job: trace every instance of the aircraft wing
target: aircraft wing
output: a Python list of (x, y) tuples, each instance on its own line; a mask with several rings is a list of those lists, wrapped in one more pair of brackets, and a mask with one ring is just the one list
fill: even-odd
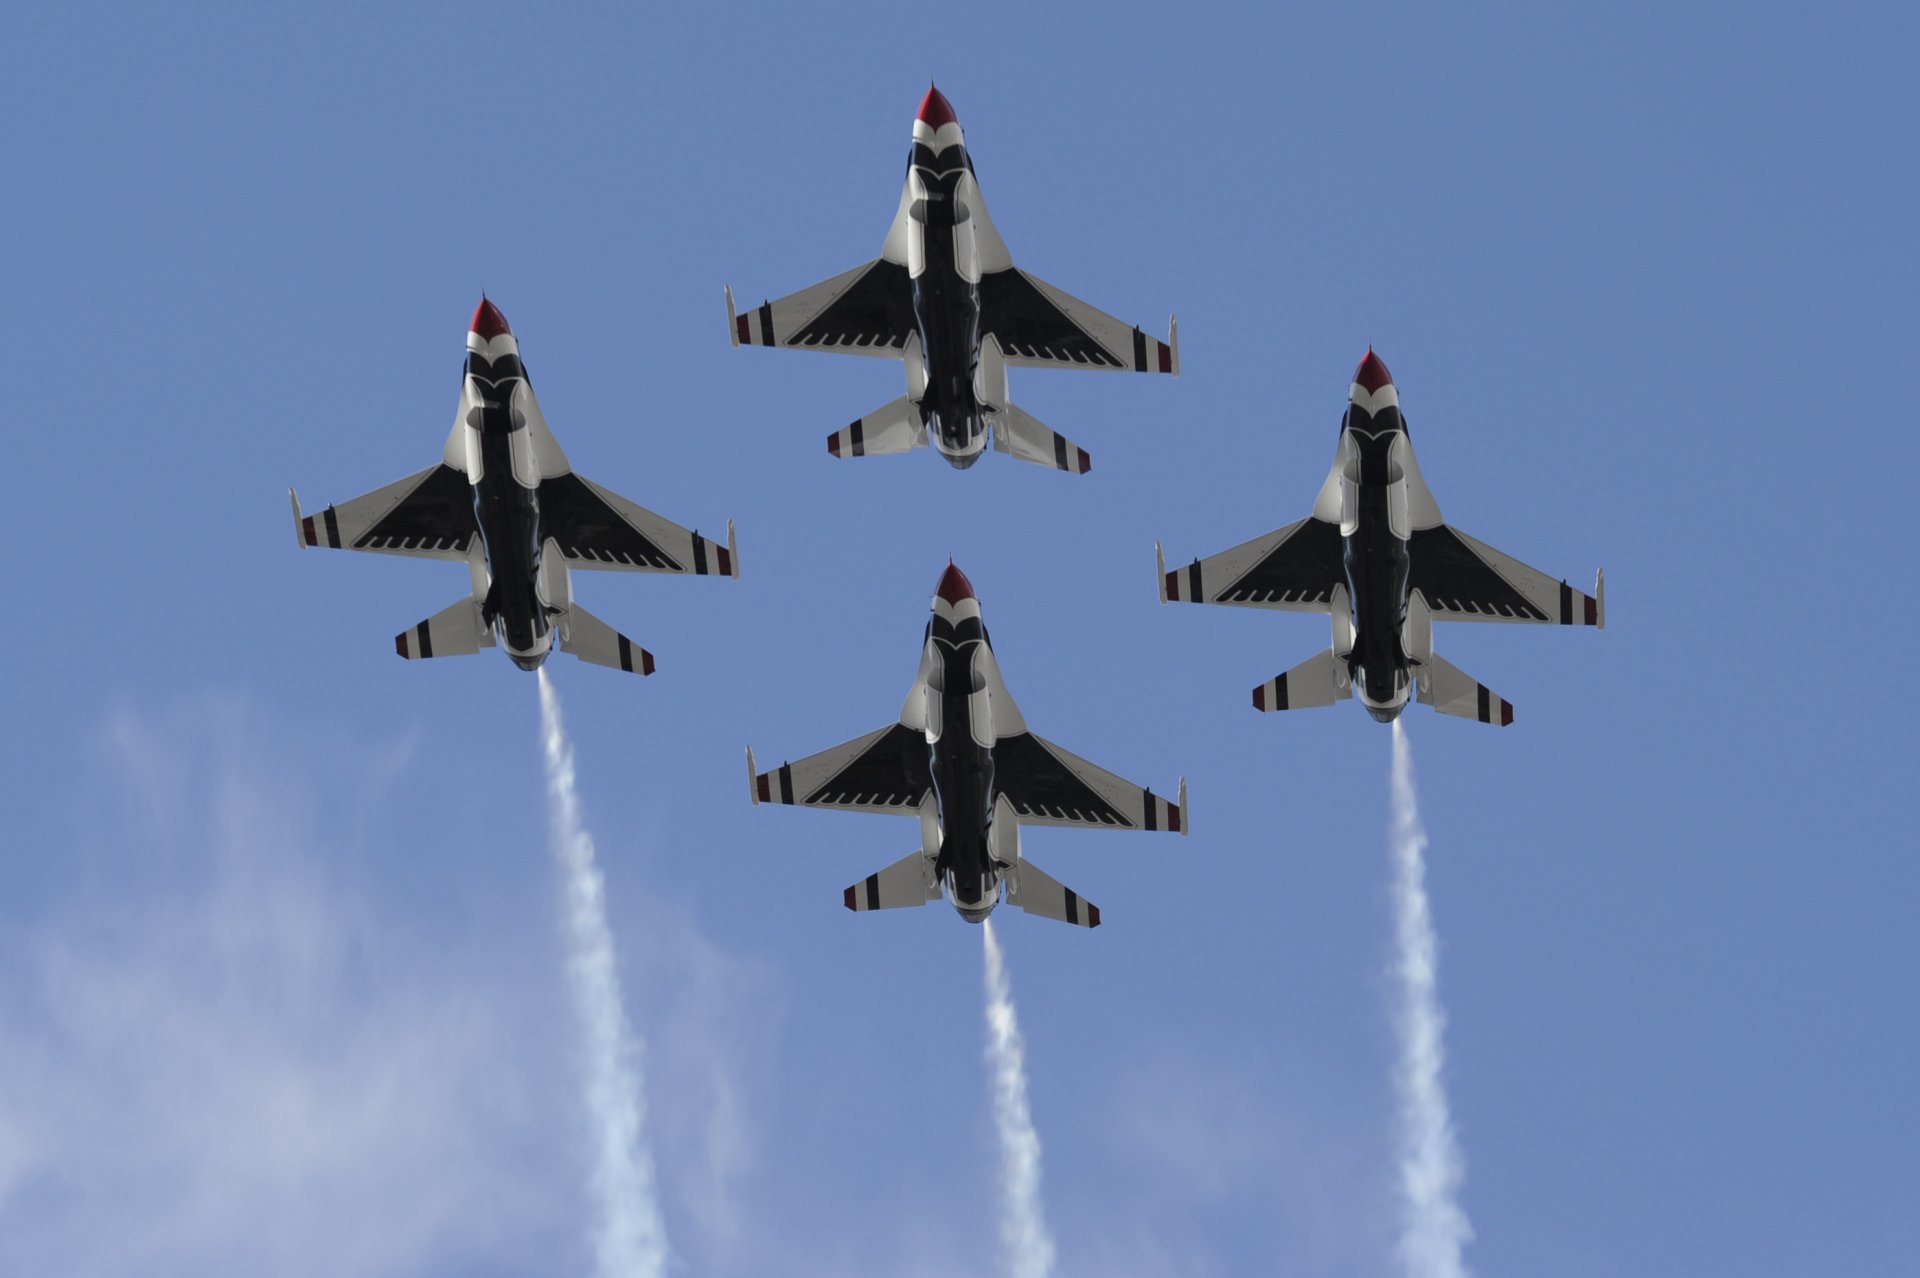
[(1604, 626), (1604, 593), (1596, 584), (1596, 596), (1589, 596), (1444, 524), (1414, 531), (1409, 546), (1409, 588), (1421, 591), (1436, 620)]
[(1312, 517), (1170, 572), (1162, 570), (1162, 601), (1182, 601), (1324, 613), (1329, 612), (1334, 589), (1346, 581), (1339, 527), (1333, 523)]
[(1000, 793), (1010, 801), (1022, 824), (1178, 831), (1185, 829), (1183, 805), (1161, 798), (1029, 732), (999, 738), (994, 748), (995, 780)]
[(572, 472), (542, 480), (539, 495), (547, 535), (556, 540), (571, 568), (738, 576), (737, 557), (732, 548), (731, 525), (728, 545), (719, 544), (665, 519)]
[(900, 358), (906, 341), (915, 330), (907, 267), (882, 257), (796, 293), (743, 312), (736, 312), (730, 287), (727, 291), (731, 338), (734, 345), (757, 345)]
[(1178, 374), (1177, 328), (1171, 346), (1073, 297), (1016, 267), (983, 275), (980, 285), (982, 331), (996, 336), (1009, 366), (1066, 367)]
[(464, 561), (477, 528), (470, 485), (463, 472), (441, 463), (340, 505), (330, 505), (320, 514), (305, 517), (295, 496), (294, 511), (302, 545)]
[(932, 788), (924, 733), (897, 723), (822, 752), (753, 776), (753, 801), (868, 812), (914, 814)]

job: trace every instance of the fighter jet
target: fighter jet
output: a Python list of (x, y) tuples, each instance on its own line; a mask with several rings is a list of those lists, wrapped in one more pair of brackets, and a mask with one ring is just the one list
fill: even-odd
[(547, 425), (521, 360), (518, 343), (500, 309), (483, 297), (472, 317), (457, 415), (440, 463), (314, 516), (303, 515), (297, 493), (289, 489), (299, 544), (462, 561), (470, 570), (471, 594), (395, 637), (397, 654), (409, 660), (471, 654), (500, 642), (516, 666), (532, 672), (544, 662), (558, 636), (560, 649), (586, 661), (646, 676), (655, 670), (654, 656), (579, 606), (573, 599), (569, 568), (739, 576), (731, 521), (724, 547), (676, 525), (577, 475)]
[(1079, 474), (1090, 470), (1089, 454), (1010, 403), (1006, 370), (1011, 365), (1178, 374), (1178, 325), (1170, 321), (1170, 341), (1161, 342), (1017, 268), (987, 212), (955, 111), (937, 88), (929, 88), (913, 126), (913, 147), (900, 202), (879, 258), (797, 293), (739, 314), (729, 285), (726, 291), (731, 342), (902, 359), (906, 369), (906, 394), (827, 437), (828, 453), (840, 458), (906, 452), (930, 443), (956, 468), (968, 468), (981, 458), (991, 432), (994, 448), (1020, 459)]
[(967, 922), (982, 922), (1000, 900), (1031, 913), (1088, 928), (1101, 924), (1099, 909), (1022, 858), (1021, 824), (1187, 832), (1185, 778), (1173, 803), (1118, 777), (1031, 733), (1005, 686), (971, 584), (951, 563), (938, 583), (916, 677), (896, 722), (831, 749), (759, 774), (751, 747), (746, 752), (753, 801), (918, 817), (921, 828), (921, 849), (844, 890), (844, 905), (857, 911), (922, 905), (945, 894)]
[(1595, 595), (1588, 596), (1448, 526), (1420, 473), (1389, 370), (1371, 349), (1356, 370), (1333, 464), (1309, 518), (1169, 573), (1158, 548), (1161, 599), (1331, 614), (1332, 647), (1252, 690), (1253, 707), (1264, 712), (1322, 706), (1357, 695), (1375, 720), (1395, 720), (1413, 694), (1440, 712), (1503, 726), (1513, 722), (1513, 706), (1433, 652), (1432, 625), (1437, 620), (1605, 626), (1604, 573), (1597, 573)]

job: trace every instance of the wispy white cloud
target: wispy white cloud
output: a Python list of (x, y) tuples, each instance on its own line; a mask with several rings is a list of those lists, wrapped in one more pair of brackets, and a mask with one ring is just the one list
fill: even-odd
[[(697, 1256), (708, 1273), (729, 1268), (729, 1261), (745, 1262), (756, 1231), (748, 1185), (759, 1167), (762, 1139), (755, 1108), (763, 1087), (779, 1074), (774, 1062), (775, 1040), (787, 987), (774, 973), (749, 957), (724, 950), (693, 922), (683, 901), (656, 898), (636, 913), (626, 949), (643, 985), (630, 1004), (650, 1028), (648, 1079), (652, 1094), (663, 1099), (649, 1112), (662, 1165), (671, 1171), (661, 1189), (677, 1220), (684, 1220), (689, 1265)], [(791, 1239), (761, 1240), (775, 1244), (769, 1260), (783, 1254)]]
[[(1322, 1034), (1302, 1032), (1264, 1050), (1223, 1050), (1217, 1041), (1161, 1034), (1114, 1061), (1099, 1141), (1112, 1168), (1101, 1194), (1091, 1197), (1074, 1185), (1052, 1196), (1051, 1216), (1061, 1235), (1073, 1235), (1072, 1271), (1130, 1276), (1232, 1274), (1244, 1270), (1243, 1247), (1255, 1246), (1281, 1270), (1322, 1275), (1374, 1275), (1384, 1271), (1380, 1239), (1390, 1236), (1396, 1217), (1380, 1171), (1391, 1152), (1379, 1120), (1385, 1083), (1336, 1065), (1326, 1055)], [(1254, 997), (1245, 1007), (1250, 1019), (1282, 1017), (1275, 1001)]]
[(1462, 1250), (1474, 1233), (1458, 1200), (1465, 1165), (1452, 1126), (1443, 1076), (1445, 1015), (1438, 994), (1437, 945), (1424, 883), (1424, 852), (1428, 841), (1420, 820), (1409, 742), (1399, 719), (1393, 723), (1391, 792), (1392, 810), (1391, 840), (1399, 1002), (1396, 1017), (1401, 1056), (1396, 1076), (1402, 1125), (1399, 1171), (1405, 1212), (1400, 1250), (1409, 1274), (1417, 1278), (1466, 1278)]
[(475, 1273), (552, 1254), (565, 1205), (544, 1188), (553, 1169), (538, 1134), (549, 1125), (537, 1061), (522, 1048), (515, 1012), (526, 1006), (525, 990), (475, 987), (471, 968), (419, 937), (419, 924), (383, 908), (354, 877), (331, 866), (340, 847), (282, 732), (253, 723), (230, 702), (217, 701), (168, 716), (123, 715), (109, 728), (107, 761), (74, 783), (75, 826), (108, 852), (72, 856), (72, 883), (46, 891), (43, 912), (0, 933), (0, 1272), (75, 1275), (249, 1273), (285, 1275)]

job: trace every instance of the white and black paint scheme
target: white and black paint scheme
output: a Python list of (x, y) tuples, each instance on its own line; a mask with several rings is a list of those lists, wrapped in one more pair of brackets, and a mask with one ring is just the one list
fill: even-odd
[(731, 522), (725, 546), (672, 523), (577, 475), (551, 433), (534, 394), (513, 333), (496, 305), (483, 297), (472, 317), (457, 415), (440, 464), (309, 517), (291, 495), (299, 544), (460, 561), (470, 568), (471, 594), (395, 637), (396, 652), (408, 660), (470, 654), (499, 643), (518, 667), (531, 671), (541, 666), (554, 644), (586, 661), (646, 676), (655, 669), (652, 655), (579, 606), (573, 599), (569, 568), (739, 576)]
[(879, 258), (794, 294), (740, 313), (726, 289), (732, 343), (887, 357), (905, 361), (906, 394), (829, 436), (827, 451), (841, 458), (905, 452), (930, 444), (956, 468), (973, 466), (989, 443), (1016, 458), (1079, 474), (1091, 469), (1089, 454), (1010, 403), (1006, 369), (1021, 366), (1178, 374), (1179, 360), (1177, 323), (1164, 343), (1017, 268), (988, 214), (954, 109), (937, 89), (929, 88), (913, 125), (913, 148), (899, 205)]
[(921, 848), (844, 890), (844, 904), (855, 911), (914, 906), (946, 896), (966, 921), (982, 922), (1000, 899), (1036, 915), (1093, 928), (1101, 922), (1099, 909), (1022, 858), (1020, 827), (1025, 824), (1187, 833), (1185, 779), (1174, 803), (1116, 776), (1032, 733), (1005, 686), (971, 585), (957, 567), (949, 565), (939, 582), (916, 676), (897, 721), (837, 747), (760, 774), (747, 750), (752, 800), (849, 811), (890, 813), (919, 819)]
[(1394, 384), (1384, 363), (1370, 350), (1356, 371), (1333, 465), (1309, 518), (1169, 573), (1160, 561), (1161, 602), (1171, 600), (1331, 614), (1331, 648), (1252, 690), (1253, 705), (1263, 712), (1329, 705), (1356, 695), (1378, 722), (1395, 720), (1412, 696), (1442, 712), (1504, 727), (1513, 721), (1512, 705), (1434, 653), (1432, 631), (1435, 620), (1605, 626), (1604, 573), (1597, 574), (1594, 596), (1574, 589), (1446, 525), (1419, 470)]

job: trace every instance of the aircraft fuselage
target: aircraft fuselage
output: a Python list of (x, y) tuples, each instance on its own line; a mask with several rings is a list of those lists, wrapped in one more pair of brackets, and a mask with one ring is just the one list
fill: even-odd
[(467, 416), (470, 449), (477, 443), (480, 465), (469, 467), (474, 512), (481, 536), (490, 580), (483, 604), (483, 618), (496, 632), (516, 665), (531, 672), (542, 664), (553, 644), (548, 608), (538, 589), (544, 533), (538, 495), (540, 478), (533, 467), (529, 428), (514, 406), (515, 393), (531, 394), (519, 357), (508, 352), (490, 360), (478, 352), (469, 352), (467, 366), (470, 406)]
[[(1371, 715), (1380, 722), (1391, 722), (1406, 704), (1411, 684), (1409, 662), (1401, 639), (1408, 609), (1409, 561), (1403, 483), (1396, 490), (1392, 451), (1405, 432), (1396, 407), (1384, 407), (1374, 416), (1355, 406), (1349, 408), (1345, 429), (1355, 451), (1349, 474), (1357, 479), (1349, 494), (1352, 510), (1343, 512), (1342, 556), (1347, 577), (1355, 643), (1348, 657), (1348, 669)], [(1394, 511), (1396, 497), (1402, 502), (1401, 514)]]
[(987, 643), (982, 622), (975, 616), (953, 623), (937, 617), (928, 624), (927, 639), (932, 659), (926, 694), (928, 759), (941, 838), (935, 871), (947, 885), (952, 902), (963, 917), (972, 922), (984, 921), (997, 902), (1002, 865), (995, 856), (994, 814), (997, 796), (991, 709), (983, 678), (975, 667), (976, 656)]
[(912, 277), (912, 306), (927, 377), (925, 393), (919, 404), (923, 422), (941, 454), (956, 468), (970, 468), (983, 453), (987, 423), (975, 390), (981, 338), (980, 263), (966, 224), (970, 216), (960, 189), (971, 173), (964, 145), (951, 145), (936, 156), (926, 144), (915, 144), (911, 166), (921, 190), (910, 211), (911, 233), (919, 238)]

